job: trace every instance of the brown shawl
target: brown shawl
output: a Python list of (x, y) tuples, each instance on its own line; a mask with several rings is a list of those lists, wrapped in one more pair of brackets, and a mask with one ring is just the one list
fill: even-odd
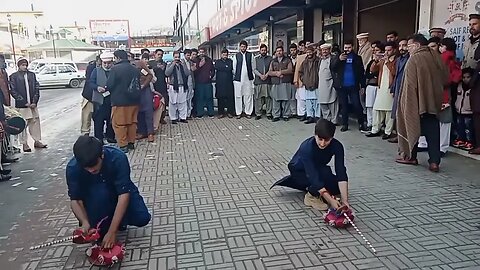
[(314, 90), (318, 88), (319, 80), (319, 60), (321, 60), (317, 57), (315, 56), (311, 59), (307, 57), (302, 63), (299, 71), (300, 79), (303, 83), (307, 91), (308, 90)]
[(405, 158), (411, 158), (411, 154), (421, 135), (421, 130), (420, 121), (421, 115), (428, 113), (429, 114), (438, 115), (441, 110), (443, 93), (443, 89), (448, 79), (448, 71), (439, 54), (432, 51), (427, 46), (423, 46), (412, 53), (405, 67), (404, 76), (401, 86), (401, 94), (398, 101), (397, 122), (398, 141), (400, 154)]

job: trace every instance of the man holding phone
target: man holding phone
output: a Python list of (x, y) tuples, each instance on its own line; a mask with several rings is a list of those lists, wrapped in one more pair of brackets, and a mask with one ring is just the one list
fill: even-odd
[(348, 116), (349, 112), (348, 107), (348, 101), (350, 97), (354, 111), (357, 116), (359, 127), (361, 131), (366, 131), (366, 126), (364, 122), (363, 108), (360, 102), (360, 91), (364, 91), (366, 85), (364, 65), (360, 56), (353, 51), (353, 41), (346, 41), (344, 44), (344, 51), (337, 57), (333, 59), (332, 68), (335, 73), (336, 71), (336, 76), (334, 76), (334, 85), (340, 97), (340, 101), (342, 120), (342, 125), (341, 132), (344, 132), (348, 130)]

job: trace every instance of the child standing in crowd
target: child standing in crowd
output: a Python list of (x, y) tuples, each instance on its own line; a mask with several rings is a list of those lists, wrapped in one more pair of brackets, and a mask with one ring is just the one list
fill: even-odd
[[(473, 121), (472, 112), (470, 104), (470, 96), (471, 88), (469, 85), (474, 72), (473, 68), (464, 68), (462, 71), (462, 83), (459, 84), (457, 90), (457, 96), (455, 106), (457, 113), (457, 131), (456, 129), (457, 139), (454, 141), (453, 146), (459, 148), (469, 151), (473, 149), (473, 140)], [(476, 142), (477, 144), (480, 142)]]

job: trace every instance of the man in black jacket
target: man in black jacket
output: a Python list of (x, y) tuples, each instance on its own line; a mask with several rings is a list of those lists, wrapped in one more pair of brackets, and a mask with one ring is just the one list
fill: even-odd
[[(149, 68), (153, 69), (153, 70), (157, 79), (154, 84), (155, 90), (159, 92), (165, 100), (165, 104), (169, 104), (166, 80), (165, 70), (168, 64), (164, 62), (163, 57), (164, 51), (161, 49), (156, 49), (154, 54), (155, 60), (148, 61)], [(166, 114), (164, 110), (161, 117), (161, 124), (166, 124), (165, 119)]]
[(114, 52), (116, 64), (111, 69), (107, 82), (107, 87), (105, 90), (111, 92), (112, 116), (112, 125), (114, 129), (117, 142), (120, 149), (126, 153), (130, 150), (134, 149), (134, 144), (136, 139), (138, 107), (140, 100), (140, 90), (145, 87), (140, 85), (140, 73), (128, 60), (128, 55), (126, 51), (118, 50)]
[(27, 69), (28, 65), (28, 59), (22, 58), (17, 61), (18, 71), (10, 75), (10, 93), (15, 100), (15, 106), (25, 120), (27, 125), (25, 129), (20, 136), (20, 140), (23, 145), (23, 152), (31, 152), (31, 149), (28, 144), (27, 128), (34, 142), (34, 148), (45, 148), (48, 146), (41, 142), (41, 131), (39, 114), (37, 105), (40, 97), (39, 87), (40, 87), (35, 74)]
[(364, 91), (366, 83), (364, 66), (361, 57), (353, 51), (353, 41), (346, 41), (344, 44), (344, 51), (339, 55), (333, 59), (332, 68), (335, 73), (334, 80), (334, 85), (339, 95), (340, 101), (342, 120), (342, 126), (341, 131), (344, 132), (348, 130), (348, 101), (350, 97), (354, 111), (357, 116), (359, 127), (361, 131), (367, 130), (364, 121), (363, 109), (360, 100), (360, 91)]

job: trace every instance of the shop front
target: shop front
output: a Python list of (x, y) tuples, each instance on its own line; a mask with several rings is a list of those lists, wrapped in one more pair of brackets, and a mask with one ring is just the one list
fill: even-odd
[(424, 34), (428, 35), (428, 29), (435, 27), (440, 27), (446, 29), (446, 37), (451, 37), (457, 42), (457, 58), (461, 59), (463, 56), (463, 48), (465, 40), (467, 40), (469, 36), (469, 29), (468, 25), (469, 21), (469, 14), (475, 13), (480, 14), (480, 0), (420, 0), (420, 32)]

